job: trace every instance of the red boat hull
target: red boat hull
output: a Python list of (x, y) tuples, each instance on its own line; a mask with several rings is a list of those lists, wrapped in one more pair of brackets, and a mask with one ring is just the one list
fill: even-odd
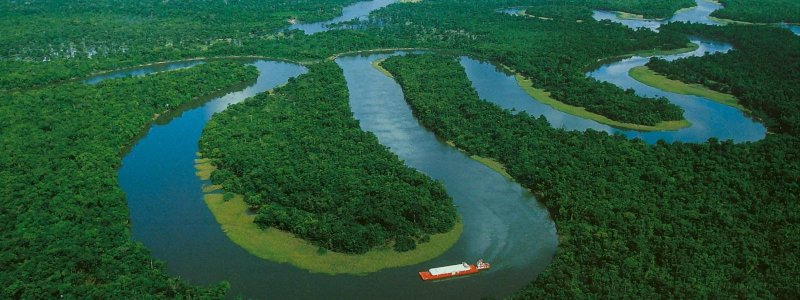
[(421, 279), (426, 281), (431, 280), (435, 280), (467, 275), (478, 273), (480, 270), (474, 265), (470, 264), (468, 270), (456, 272), (441, 274), (437, 275), (433, 275), (428, 271), (423, 271), (419, 272)]

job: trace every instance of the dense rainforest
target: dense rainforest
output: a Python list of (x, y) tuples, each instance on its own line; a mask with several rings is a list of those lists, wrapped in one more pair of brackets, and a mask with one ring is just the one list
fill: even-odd
[(677, 23), (666, 25), (662, 29), (729, 42), (736, 46), (734, 51), (707, 56), (686, 58), (671, 62), (655, 59), (648, 63), (648, 67), (670, 78), (690, 83), (699, 83), (718, 91), (735, 95), (744, 106), (752, 109), (757, 117), (765, 122), (771, 131), (791, 134), (797, 136), (800, 132), (800, 39), (783, 29), (765, 26), (735, 26), (731, 25), (724, 27)]
[(780, 22), (795, 23), (800, 23), (800, 2), (795, 0), (718, 0), (725, 8), (714, 12), (713, 11), (712, 16), (739, 21), (758, 23), (776, 23)]
[[(240, 46), (247, 40), (276, 40), (285, 36), (280, 31), (293, 19), (308, 22), (330, 19), (341, 14), (342, 7), (358, 0), (314, 0), (294, 1), (276, 0), (262, 1), (252, 0), (218, 1), (172, 1), (150, 0), (132, 2), (121, 0), (83, 1), (3, 1), (0, 5), (0, 58), (0, 68), (12, 71), (0, 78), (0, 89), (18, 88), (87, 75), (92, 72), (161, 61), (210, 55), (216, 50)], [(251, 55), (257, 52), (245, 53)]]
[(117, 183), (116, 169), (121, 163), (121, 153), (156, 115), (227, 87), (256, 79), (256, 69), (235, 63), (215, 62), (188, 69), (143, 77), (109, 80), (96, 85), (73, 83), (22, 92), (3, 93), (0, 97), (0, 202), (0, 278), (2, 298), (58, 298), (62, 295), (80, 295), (87, 298), (202, 297), (218, 297), (225, 292), (224, 284), (207, 290), (193, 287), (165, 274), (163, 264), (153, 260), (142, 244), (132, 241), (124, 195)]
[[(568, 3), (576, 3), (576, 4), (604, 10), (619, 11), (641, 15), (645, 18), (652, 19), (665, 19), (671, 17), (675, 11), (683, 8), (687, 8), (695, 6), (695, 1), (691, 0), (671, 0), (659, 1), (637, 0), (589, 0), (585, 1), (577, 0), (565, 1)], [(560, 1), (551, 1), (551, 3), (557, 4), (564, 3)]]
[(200, 143), (202, 152), (220, 169), (212, 173), (212, 181), (223, 186), (226, 191), (244, 195), (246, 202), (257, 210), (256, 223), (291, 232), (324, 248), (347, 253), (363, 253), (373, 248), (390, 244), (399, 252), (414, 249), (417, 243), (428, 240), (430, 234), (447, 232), (455, 226), (456, 214), (452, 201), (441, 184), (406, 166), (370, 133), (363, 132), (352, 115), (348, 101), (348, 91), (341, 69), (332, 62), (311, 65), (308, 75), (302, 75), (270, 94), (263, 94), (216, 115), (206, 128)]
[[(19, 34), (11, 35), (5, 40), (2, 56), (10, 59), (0, 60), (0, 67), (13, 71), (0, 75), (0, 89), (17, 89), (84, 75), (99, 70), (110, 69), (156, 61), (198, 57), (240, 55), (259, 55), (303, 61), (317, 61), (337, 53), (365, 49), (401, 47), (416, 47), (454, 50), (497, 61), (507, 65), (533, 80), (537, 86), (551, 92), (554, 98), (622, 122), (649, 125), (654, 125), (662, 121), (682, 120), (682, 110), (663, 99), (645, 99), (610, 84), (587, 78), (583, 73), (600, 59), (653, 49), (668, 50), (685, 47), (689, 40), (682, 34), (658, 34), (646, 30), (632, 31), (624, 26), (606, 21), (598, 22), (592, 19), (588, 4), (579, 1), (573, 6), (558, 9), (560, 15), (580, 16), (579, 20), (560, 18), (549, 20), (515, 17), (497, 12), (501, 7), (528, 6), (530, 11), (554, 9), (555, 2), (548, 0), (511, 0), (467, 2), (448, 0), (395, 4), (377, 12), (363, 24), (368, 28), (360, 31), (339, 30), (308, 36), (299, 31), (285, 31), (277, 27), (255, 31), (249, 29), (244, 21), (211, 28), (229, 28), (229, 32), (203, 31), (175, 31), (183, 34), (168, 40), (152, 41), (146, 33), (119, 40), (113, 35), (71, 37), (56, 26), (44, 28), (34, 26), (23, 32), (27, 35), (39, 35), (41, 31), (63, 43), (43, 42), (28, 46), (28, 39)], [(52, 56), (51, 52), (74, 52), (73, 45), (96, 46), (123, 43), (128, 46), (98, 53), (90, 57), (82, 54)], [(646, 1), (615, 2), (619, 10), (653, 14), (657, 6), (644, 10)], [(136, 19), (153, 8), (124, 6), (115, 20)], [(213, 13), (215, 19), (229, 20), (248, 7), (238, 9), (232, 4)], [(167, 28), (194, 28), (188, 20), (164, 16), (162, 21)], [(98, 24), (77, 23), (68, 29), (72, 32), (91, 32)], [(141, 24), (135, 23), (120, 26), (130, 32), (152, 32)], [(14, 8), (9, 19), (26, 23), (24, 9)], [(60, 22), (72, 15), (48, 9), (46, 13)], [(100, 13), (93, 8), (81, 8), (89, 12)], [(214, 6), (200, 12), (210, 14)], [(658, 3), (678, 3), (682, 1), (662, 1)], [(152, 4), (158, 7), (174, 4)]]
[[(508, 0), (486, 1), (436, 0), (395, 4), (373, 13), (359, 30), (335, 30), (310, 36), (284, 28), (292, 18), (308, 21), (328, 19), (356, 0), (250, 1), (60, 1), (7, 1), (0, 3), (0, 159), (0, 250), (0, 276), (3, 298), (56, 298), (60, 295), (90, 298), (222, 298), (224, 284), (207, 289), (190, 286), (164, 273), (164, 266), (131, 238), (124, 196), (115, 179), (122, 151), (156, 115), (222, 88), (255, 78), (255, 70), (230, 63), (209, 63), (193, 68), (138, 78), (112, 80), (93, 86), (65, 81), (97, 72), (155, 62), (200, 57), (258, 55), (314, 63), (341, 52), (381, 48), (410, 47), (441, 49), (501, 63), (527, 76), (557, 99), (623, 121), (646, 124), (681, 118), (680, 108), (664, 101), (645, 98), (584, 76), (600, 59), (649, 50), (668, 50), (686, 47), (688, 33), (733, 42), (740, 51), (671, 63), (655, 61), (649, 66), (671, 77), (733, 93), (771, 128), (765, 141), (735, 145), (714, 140), (699, 145), (659, 143), (651, 146), (598, 132), (567, 132), (551, 128), (544, 119), (504, 111), (476, 97), (459, 66), (449, 57), (427, 56), (389, 61), (414, 107), (431, 107), (429, 113), (417, 113), (423, 123), (469, 152), (498, 159), (521, 184), (532, 189), (551, 211), (560, 235), (559, 251), (552, 266), (516, 296), (545, 298), (658, 297), (795, 298), (800, 294), (797, 253), (799, 160), (797, 130), (797, 38), (768, 29), (671, 25), (656, 33), (591, 19), (591, 8), (625, 11), (665, 19), (676, 9), (693, 5), (686, 0), (571, 1), (565, 7), (552, 0)], [(415, 178), (430, 192), (438, 189), (428, 178), (396, 169), (395, 159), (368, 137), (353, 132), (345, 103), (328, 103), (314, 94), (341, 89), (341, 73), (327, 62), (272, 96), (257, 96), (252, 102), (292, 112), (285, 101), (309, 98), (336, 111), (318, 113), (332, 118), (342, 131), (329, 136), (290, 137), (321, 149), (350, 134), (364, 142), (358, 148), (373, 154), (356, 163), (398, 172), (384, 179), (412, 190), (404, 179)], [(791, 21), (794, 1), (774, 0), (787, 8), (748, 9), (744, 1), (723, 1), (727, 8), (714, 14), (720, 17), (761, 22)], [(399, 238), (409, 246), (426, 236), (400, 217), (393, 219), (414, 233), (386, 230), (383, 242)], [(260, 219), (265, 226), (293, 225), (296, 230), (308, 229), (285, 215), (271, 215), (267, 209)], [(248, 121), (239, 138), (284, 126), (240, 119), (225, 126)], [(253, 182), (222, 172), (219, 179), (245, 193)], [(250, 156), (231, 145), (219, 145), (221, 161)], [(509, 7), (525, 7), (528, 14), (549, 19), (510, 16), (497, 11)], [(244, 103), (235, 109), (239, 113), (270, 115)], [(264, 201), (251, 191), (251, 202), (263, 207), (280, 205)], [(296, 129), (320, 133), (318, 121)], [(282, 152), (295, 154), (300, 144), (286, 145)], [(312, 81), (329, 83), (330, 90), (312, 86)], [(355, 183), (365, 170), (348, 170), (353, 177)], [(376, 215), (347, 215), (361, 222)], [(232, 112), (214, 119), (236, 119)]]
[(392, 57), (382, 64), (402, 85), (407, 100), (422, 123), (440, 136), (472, 154), (499, 159), (515, 179), (532, 190), (549, 209), (558, 227), (560, 244), (554, 263), (528, 287), (517, 294), (517, 298), (692, 298), (701, 297), (724, 298), (789, 298), (800, 294), (800, 287), (794, 281), (799, 275), (797, 245), (800, 241), (797, 223), (800, 212), (797, 201), (800, 173), (800, 139), (787, 135), (771, 135), (764, 142), (740, 144), (711, 140), (704, 144), (662, 143), (651, 145), (590, 130), (585, 133), (551, 128), (545, 119), (512, 113), (480, 99), (455, 58), (435, 55)]
[[(526, 10), (535, 16), (537, 11), (544, 11), (550, 16), (580, 16), (578, 20), (562, 17), (547, 19), (518, 17), (497, 13), (485, 13), (497, 5), (490, 2), (476, 2), (462, 9), (452, 9), (453, 3), (443, 2), (423, 2), (404, 8), (382, 10), (376, 13), (376, 19), (404, 25), (391, 29), (399, 34), (427, 42), (440, 39), (455, 44), (445, 49), (459, 49), (474, 56), (497, 62), (510, 67), (533, 81), (537, 88), (544, 89), (551, 93), (553, 98), (621, 122), (648, 125), (654, 125), (662, 121), (682, 120), (683, 110), (664, 99), (644, 99), (634, 94), (632, 90), (624, 91), (609, 83), (601, 82), (585, 76), (585, 71), (596, 66), (599, 60), (650, 49), (673, 49), (686, 47), (688, 40), (684, 35), (668, 33), (658, 34), (646, 30), (632, 31), (621, 25), (605, 21), (599, 22), (592, 19), (590, 10), (576, 6), (563, 6), (556, 9), (549, 1), (536, 1)], [(387, 31), (388, 24), (382, 28)]]

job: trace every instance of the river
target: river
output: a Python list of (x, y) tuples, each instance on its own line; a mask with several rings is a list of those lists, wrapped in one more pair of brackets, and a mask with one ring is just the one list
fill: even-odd
[[(407, 164), (443, 182), (458, 207), (465, 230), (459, 242), (442, 256), (418, 265), (386, 270), (365, 276), (313, 274), (286, 264), (275, 263), (254, 257), (233, 243), (226, 237), (202, 200), (201, 185), (209, 183), (194, 176), (194, 161), (202, 128), (214, 113), (224, 110), (227, 106), (272, 88), (305, 71), (303, 67), (283, 62), (257, 61), (252, 63), (260, 70), (257, 82), (253, 85), (211, 100), (151, 127), (124, 158), (119, 174), (120, 183), (126, 195), (133, 225), (133, 235), (150, 249), (154, 257), (167, 262), (168, 271), (195, 284), (206, 284), (227, 280), (232, 284), (231, 294), (248, 297), (309, 298), (440, 298), (447, 297), (472, 298), (506, 296), (529, 282), (548, 265), (554, 255), (557, 243), (555, 228), (546, 210), (523, 188), (448, 145), (420, 126), (406, 104), (399, 85), (373, 68), (369, 62), (387, 56), (383, 55), (341, 57), (336, 61), (345, 72), (354, 113), (364, 129), (372, 132)], [(493, 268), (476, 276), (434, 283), (420, 281), (415, 272), (429, 268), (479, 258), (494, 262)], [(93, 78), (93, 82), (118, 76), (113, 74)], [(404, 292), (392, 295), (392, 290)]]
[[(289, 78), (306, 72), (305, 67), (285, 62), (257, 60), (248, 62), (260, 70), (256, 83), (156, 121), (124, 157), (118, 176), (129, 206), (134, 238), (150, 249), (154, 257), (166, 262), (168, 272), (195, 284), (211, 284), (226, 280), (231, 283), (231, 295), (241, 295), (248, 298), (342, 299), (369, 298), (418, 298), (422, 299), (504, 297), (526, 285), (550, 264), (557, 247), (556, 229), (547, 212), (528, 191), (448, 145), (418, 123), (406, 103), (399, 85), (372, 67), (370, 62), (396, 54), (339, 57), (336, 62), (344, 71), (350, 95), (350, 105), (362, 128), (373, 133), (408, 165), (442, 182), (454, 200), (465, 227), (464, 233), (455, 246), (438, 258), (413, 266), (389, 269), (363, 276), (313, 274), (289, 265), (258, 259), (230, 241), (203, 202), (202, 186), (209, 183), (195, 176), (194, 162), (202, 129), (213, 114), (233, 104), (287, 82)], [(463, 57), (461, 62), (481, 97), (505, 107), (528, 111), (533, 115), (544, 114), (554, 126), (577, 130), (590, 128), (640, 137), (652, 141), (666, 134), (668, 140), (697, 141), (719, 133), (739, 141), (761, 138), (744, 134), (746, 130), (737, 129), (727, 132), (716, 127), (736, 126), (744, 120), (724, 106), (700, 99), (669, 98), (687, 110), (687, 117), (720, 115), (720, 119), (702, 127), (700, 136), (672, 133), (643, 133), (622, 131), (552, 110), (527, 96), (511, 77), (490, 64)], [(428, 268), (482, 258), (493, 263), (493, 269), (473, 276), (437, 282), (422, 282), (415, 273)], [(588, 75), (623, 86), (630, 85), (642, 95), (661, 92), (625, 79), (629, 67), (647, 59), (633, 58), (601, 67)], [(137, 75), (188, 67), (202, 61), (194, 61), (131, 69), (92, 77), (85, 82), (92, 83), (128, 75)], [(692, 55), (700, 55), (705, 51), (725, 51), (731, 46), (700, 41), (701, 48)]]
[[(504, 108), (518, 111), (524, 111), (533, 116), (544, 115), (553, 127), (581, 131), (589, 129), (624, 135), (629, 138), (638, 138), (652, 144), (660, 140), (671, 142), (703, 142), (713, 137), (723, 140), (729, 139), (737, 142), (756, 141), (764, 138), (766, 134), (766, 127), (748, 116), (741, 110), (715, 102), (703, 97), (672, 93), (648, 86), (630, 77), (628, 73), (632, 68), (645, 65), (652, 56), (636, 56), (606, 64), (586, 74), (595, 79), (608, 82), (624, 89), (633, 88), (637, 95), (645, 97), (666, 97), (670, 102), (683, 108), (685, 119), (693, 124), (689, 127), (673, 131), (655, 131), (649, 132), (620, 129), (571, 115), (557, 110), (534, 99), (519, 88), (513, 75), (505, 72), (488, 63), (476, 61), (465, 57), (461, 57), (461, 63), (481, 98), (494, 103)], [(720, 25), (709, 17), (712, 12), (723, 7), (719, 3), (703, 0), (696, 0), (697, 6), (677, 11), (673, 17), (665, 20), (632, 20), (619, 18), (616, 12), (595, 10), (593, 17), (597, 20), (609, 20), (620, 23), (633, 29), (644, 28), (657, 31), (660, 26), (669, 22), (687, 22)], [(691, 37), (691, 41), (700, 47), (694, 51), (678, 54), (657, 56), (666, 60), (673, 60), (686, 57), (728, 52), (734, 48), (729, 44)], [(511, 14), (517, 14), (521, 8), (512, 8), (502, 11)]]
[[(637, 56), (604, 65), (586, 75), (601, 81), (607, 81), (624, 89), (633, 88), (638, 95), (648, 97), (666, 97), (670, 102), (683, 108), (685, 118), (693, 124), (689, 127), (674, 131), (654, 131), (650, 132), (620, 129), (559, 111), (536, 100), (519, 87), (513, 74), (505, 72), (489, 63), (477, 61), (466, 57), (461, 57), (461, 62), (480, 97), (507, 109), (513, 109), (519, 112), (524, 111), (533, 116), (544, 115), (553, 127), (569, 130), (582, 130), (590, 129), (625, 135), (629, 138), (638, 138), (652, 144), (659, 140), (689, 142), (703, 142), (712, 137), (722, 140), (730, 139), (736, 142), (753, 141), (763, 139), (766, 134), (766, 128), (760, 123), (754, 120), (738, 109), (715, 102), (702, 97), (672, 93), (648, 86), (630, 77), (627, 72), (634, 67), (646, 64), (650, 58)], [(732, 49), (732, 45), (693, 38), (692, 42), (699, 45), (698, 49), (689, 53), (661, 56), (662, 59), (671, 60), (691, 56), (701, 56), (707, 53), (727, 52)]]
[(696, 6), (677, 11), (671, 18), (664, 20), (654, 20), (646, 19), (642, 20), (626, 19), (620, 18), (616, 12), (610, 11), (594, 10), (593, 14), (593, 18), (597, 20), (609, 20), (613, 22), (619, 23), (634, 29), (641, 28), (649, 29), (657, 32), (659, 27), (664, 24), (671, 22), (685, 22), (698, 23), (712, 25), (720, 25), (720, 23), (708, 18), (713, 11), (723, 8), (721, 4), (705, 0), (696, 0)]
[[(706, 0), (696, 0), (696, 6), (677, 11), (671, 18), (662, 20), (644, 19), (630, 19), (620, 18), (617, 12), (600, 10), (593, 10), (593, 18), (598, 21), (603, 20), (607, 20), (622, 24), (633, 29), (644, 28), (658, 32), (661, 25), (672, 22), (678, 22), (697, 23), (711, 25), (725, 25), (726, 22), (714, 19), (709, 15), (713, 12), (724, 7), (719, 3)], [(790, 31), (795, 35), (800, 35), (800, 25), (796, 24), (779, 23), (773, 25)], [(508, 14), (514, 14), (518, 11), (508, 10)]]
[(353, 20), (365, 20), (372, 11), (382, 8), (399, 1), (400, 0), (374, 0), (370, 1), (364, 1), (358, 2), (343, 8), (342, 15), (327, 21), (303, 24), (305, 23), (298, 23), (290, 25), (288, 29), (293, 30), (295, 29), (303, 31), (306, 35), (312, 35), (321, 32), (327, 31), (331, 29), (329, 26), (333, 24), (345, 22)]

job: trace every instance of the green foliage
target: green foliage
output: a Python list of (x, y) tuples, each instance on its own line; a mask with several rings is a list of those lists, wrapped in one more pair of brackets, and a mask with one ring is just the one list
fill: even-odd
[(651, 19), (663, 19), (671, 17), (678, 9), (693, 7), (697, 4), (692, 0), (667, 0), (663, 1), (641, 0), (587, 0), (583, 1), (579, 0), (572, 1), (570, 2), (581, 3), (586, 3), (585, 5), (603, 10), (620, 11), (642, 15), (646, 18)]
[(311, 66), (308, 74), (292, 80), (287, 86), (277, 89), (274, 95), (261, 95), (234, 106), (213, 118), (206, 127), (201, 142), (201, 150), (220, 168), (211, 175), (213, 181), (224, 186), (225, 190), (245, 195), (245, 201), (259, 210), (255, 223), (288, 231), (327, 249), (349, 253), (364, 253), (372, 248), (393, 242), (397, 251), (413, 250), (418, 240), (425, 235), (446, 232), (453, 228), (456, 218), (455, 207), (441, 184), (408, 167), (378, 142), (374, 134), (362, 132), (350, 111), (347, 88), (342, 71), (334, 64), (329, 62)]
[[(562, 239), (556, 260), (520, 297), (757, 298), (797, 298), (798, 269), (798, 143), (797, 38), (765, 28), (711, 27), (666, 24), (659, 34), (590, 19), (588, 8), (613, 9), (662, 19), (693, 1), (597, 0), (562, 2), (539, 0), (462, 1), (440, 0), (390, 6), (376, 13), (363, 30), (326, 32), (309, 37), (297, 32), (278, 32), (290, 17), (306, 21), (328, 19), (353, 0), (255, 1), (54, 1), (7, 1), (0, 3), (0, 183), (0, 277), (2, 298), (79, 298), (220, 297), (225, 287), (198, 290), (164, 274), (162, 263), (152, 261), (144, 248), (130, 240), (125, 203), (114, 176), (120, 152), (156, 114), (218, 89), (254, 77), (254, 70), (216, 63), (148, 77), (114, 80), (93, 87), (76, 83), (47, 85), (101, 71), (166, 60), (233, 55), (260, 55), (306, 61), (323, 59), (335, 53), (375, 48), (416, 47), (445, 49), (502, 63), (524, 74), (559, 100), (621, 121), (645, 124), (681, 118), (678, 108), (662, 101), (649, 101), (583, 75), (599, 60), (641, 50), (683, 48), (687, 32), (735, 42), (738, 52), (666, 63), (655, 60), (650, 66), (673, 78), (731, 92), (769, 124), (772, 133), (762, 142), (738, 145), (714, 141), (699, 145), (648, 145), (596, 132), (576, 133), (551, 129), (545, 120), (511, 114), (479, 100), (456, 63), (440, 58), (409, 58), (422, 66), (390, 61), (423, 123), (472, 153), (499, 160), (518, 181), (535, 191), (551, 210)], [(343, 236), (321, 236), (355, 252), (393, 239), (400, 250), (426, 240), (427, 230), (449, 228), (453, 214), (441, 186), (401, 165), (368, 134), (361, 133), (349, 114), (339, 71), (327, 63), (272, 96), (260, 96), (215, 119), (229, 121), (207, 131), (206, 141), (236, 139), (237, 143), (219, 145), (223, 170), (215, 176), (234, 191), (244, 191), (250, 202), (261, 206), (261, 224), (327, 233), (343, 229), (359, 240), (348, 245)], [(726, 6), (714, 16), (757, 22), (797, 21), (793, 1), (759, 1), (753, 10), (743, 1), (723, 0)], [(366, 204), (365, 192), (375, 199), (390, 199), (387, 189), (403, 191), (402, 199), (426, 199), (441, 215), (425, 229), (396, 213), (414, 202)], [(293, 204), (330, 208), (334, 193), (353, 196), (332, 212), (344, 221), (324, 221), (335, 228), (313, 228), (296, 220), (322, 214)], [(528, 6), (531, 14), (554, 19), (522, 18), (496, 13), (497, 8)], [(243, 130), (210, 139), (208, 133), (229, 127)], [(269, 124), (247, 119), (248, 114), (280, 121)], [(284, 114), (261, 111), (266, 106)], [(388, 223), (369, 222), (387, 217)], [(258, 188), (279, 186), (293, 190)]]
[[(446, 0), (392, 5), (375, 13), (364, 31), (331, 31), (309, 37), (297, 32), (274, 32), (278, 29), (261, 23), (277, 20), (260, 16), (256, 26), (249, 23), (249, 13), (225, 26), (210, 26), (216, 30), (229, 29), (225, 32), (207, 31), (205, 25), (190, 26), (186, 19), (162, 17), (179, 36), (161, 41), (163, 29), (143, 31), (160, 33), (151, 40), (147, 34), (130, 36), (63, 35), (55, 34), (59, 42), (41, 40), (29, 47), (24, 36), (10, 37), (4, 45), (8, 50), (0, 56), (22, 60), (0, 61), (10, 72), (0, 74), (0, 89), (22, 88), (80, 76), (99, 70), (116, 68), (149, 62), (202, 56), (247, 55), (261, 55), (299, 60), (319, 60), (338, 53), (362, 49), (393, 47), (417, 47), (450, 49), (496, 61), (511, 66), (533, 80), (535, 85), (552, 93), (555, 99), (622, 122), (654, 126), (661, 121), (682, 120), (682, 109), (662, 99), (644, 99), (608, 83), (602, 83), (585, 76), (584, 72), (600, 59), (650, 49), (668, 49), (683, 48), (688, 41), (684, 35), (667, 33), (657, 34), (646, 30), (633, 31), (621, 25), (608, 22), (596, 22), (589, 16), (587, 8), (593, 6), (577, 0), (573, 5), (557, 7), (558, 3), (548, 0), (461, 1)], [(126, 50), (101, 51), (92, 60), (79, 55), (72, 57), (47, 55), (52, 50), (44, 45), (59, 44), (65, 54), (71, 45), (110, 44), (126, 44)], [(564, 16), (553, 20), (512, 17), (495, 11), (509, 6), (531, 6), (545, 10), (549, 16)], [(108, 13), (120, 15), (117, 21), (141, 16), (130, 4)], [(234, 4), (214, 14), (227, 15), (238, 13)], [(119, 25), (120, 31), (140, 32), (139, 26)], [(210, 14), (216, 6), (212, 5), (198, 14)], [(584, 22), (579, 23), (569, 16), (580, 16)], [(619, 7), (624, 10), (637, 12), (631, 7)], [(621, 2), (631, 6), (638, 1)], [(86, 31), (79, 28), (72, 28), (72, 32)], [(52, 61), (40, 62), (45, 56)], [(95, 8), (83, 8), (91, 12)], [(659, 1), (673, 3), (680, 1)]]
[(590, 130), (585, 133), (552, 129), (544, 118), (536, 119), (521, 113), (515, 115), (479, 98), (455, 58), (432, 55), (391, 57), (382, 64), (401, 83), (407, 100), (422, 123), (441, 137), (474, 154), (500, 160), (516, 180), (533, 191), (548, 208), (558, 228), (560, 244), (555, 261), (529, 286), (516, 294), (516, 298), (733, 298), (792, 298), (800, 294), (800, 288), (794, 281), (800, 274), (800, 254), (794, 249), (800, 242), (800, 228), (794, 225), (800, 216), (798, 201), (800, 170), (800, 139), (787, 135), (771, 135), (761, 142), (736, 145), (712, 139), (703, 144), (661, 143), (650, 145)]
[(285, 34), (278, 32), (287, 26), (290, 18), (297, 18), (305, 22), (329, 19), (341, 14), (342, 7), (358, 0), (311, 0), (297, 1), (275, 0), (236, 0), (222, 1), (158, 0), (126, 1), (122, 0), (78, 1), (48, 1), (0, 1), (0, 63), (0, 69), (11, 71), (0, 78), (0, 89), (22, 88), (84, 76), (92, 72), (119, 68), (160, 61), (214, 55), (255, 54), (259, 51), (238, 52), (244, 42), (282, 39)]
[(771, 131), (788, 133), (794, 135), (800, 134), (800, 40), (787, 31), (776, 28), (760, 26), (731, 26), (719, 27), (698, 25), (670, 24), (661, 29), (702, 36), (733, 43), (737, 47), (734, 51), (707, 56), (687, 58), (669, 62), (662, 60), (652, 60), (648, 65), (651, 69), (672, 79), (690, 83), (700, 83), (714, 90), (732, 94), (738, 98), (741, 104), (753, 110), (756, 116), (765, 121)]
[(0, 298), (83, 298), (206, 297), (221, 297), (227, 289), (222, 285), (209, 289), (198, 289), (165, 274), (163, 264), (153, 260), (146, 249), (131, 239), (124, 193), (118, 188), (116, 169), (121, 163), (120, 153), (152, 119), (154, 115), (228, 86), (255, 79), (256, 70), (232, 63), (209, 63), (197, 67), (150, 76), (111, 80), (93, 86), (75, 83), (28, 91), (2, 94), (0, 101), (0, 226)]
[(713, 12), (711, 16), (739, 21), (762, 23), (774, 23), (783, 22), (796, 23), (800, 22), (800, 1), (794, 0), (719, 0), (724, 5), (723, 9)]
[[(578, 106), (616, 121), (645, 125), (654, 125), (662, 121), (682, 120), (683, 109), (663, 99), (645, 99), (606, 82), (600, 82), (585, 75), (587, 69), (596, 66), (598, 60), (634, 52), (644, 49), (667, 49), (684, 48), (688, 42), (684, 35), (673, 33), (658, 34), (647, 30), (633, 31), (621, 25), (606, 21), (598, 22), (589, 17), (585, 9), (578, 6), (564, 6), (551, 13), (558, 15), (583, 15), (585, 20), (580, 23), (571, 18), (556, 18), (552, 20), (517, 17), (492, 12), (499, 4), (488, 2), (478, 2), (462, 8), (448, 1), (424, 1), (408, 7), (390, 7), (377, 13), (377, 18), (392, 20), (395, 25), (384, 24), (382, 33), (390, 29), (392, 33), (404, 38), (418, 41), (432, 48), (455, 49), (511, 67), (533, 81), (535, 87), (547, 90), (557, 100), (571, 105)], [(544, 3), (545, 9), (550, 2), (541, 0), (527, 3)], [(529, 10), (536, 10), (540, 6), (535, 6)]]

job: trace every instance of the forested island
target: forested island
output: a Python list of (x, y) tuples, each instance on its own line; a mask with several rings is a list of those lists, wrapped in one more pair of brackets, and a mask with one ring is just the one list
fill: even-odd
[(215, 117), (207, 126), (201, 142), (201, 150), (218, 169), (212, 175), (212, 181), (222, 186), (226, 191), (244, 195), (244, 200), (258, 213), (254, 221), (259, 225), (288, 231), (325, 249), (347, 253), (362, 254), (373, 248), (389, 244), (398, 252), (415, 249), (418, 243), (430, 241), (430, 235), (450, 231), (456, 223), (456, 214), (452, 201), (441, 185), (422, 174), (402, 165), (398, 158), (378, 142), (374, 135), (361, 131), (351, 115), (347, 100), (347, 88), (340, 69), (333, 63), (313, 64), (310, 73), (290, 82), (270, 95), (266, 94), (236, 106)]
[(731, 42), (736, 46), (736, 50), (729, 53), (712, 55), (700, 58), (688, 58), (670, 62), (657, 59), (652, 60), (647, 66), (657, 72), (665, 75), (670, 78), (690, 83), (699, 83), (713, 90), (734, 95), (739, 98), (743, 105), (754, 110), (757, 117), (765, 122), (773, 131), (795, 135), (800, 134), (800, 102), (795, 100), (800, 98), (800, 76), (797, 72), (800, 68), (800, 40), (784, 29), (768, 27), (742, 26), (713, 27), (676, 23), (668, 25), (664, 30), (669, 30)]
[[(796, 0), (720, 0), (723, 8), (710, 14), (726, 26), (678, 23), (665, 24), (656, 32), (593, 19), (593, 10), (616, 11), (629, 18), (666, 19), (696, 3), (690, 0), (599, 0), (389, 1), (334, 29), (309, 35), (288, 25), (329, 20), (360, 4), (357, 0), (101, 1), (9, 1), (0, 3), (0, 211), (0, 277), (2, 298), (283, 298), (294, 294), (276, 292), (276, 285), (300, 281), (303, 289), (330, 291), (333, 298), (356, 298), (387, 293), (403, 298), (402, 290), (445, 296), (502, 276), (519, 266), (512, 257), (497, 257), (492, 270), (472, 277), (433, 284), (417, 282), (415, 272), (455, 262), (435, 260), (450, 248), (449, 257), (477, 253), (491, 257), (495, 250), (482, 250), (487, 243), (500, 248), (514, 243), (505, 233), (548, 229), (507, 227), (501, 232), (482, 232), (483, 226), (464, 227), (450, 191), (432, 175), (409, 166), (355, 119), (342, 66), (331, 61), (340, 57), (400, 49), (427, 51), (393, 56), (379, 63), (399, 86), (417, 121), (439, 139), (505, 173), (543, 204), (559, 244), (552, 257), (521, 277), (527, 285), (488, 287), (470, 297), (559, 298), (797, 298), (800, 294), (798, 261), (800, 173), (800, 39), (776, 23), (799, 23)], [(239, 237), (259, 242), (261, 232), (276, 233), (309, 251), (294, 260), (328, 259), (336, 267), (322, 271), (286, 260), (264, 267), (249, 260), (253, 250), (218, 241), (202, 249), (181, 249), (181, 239), (158, 241), (178, 252), (160, 253), (134, 234), (133, 228), (152, 220), (134, 218), (118, 171), (131, 148), (152, 137), (150, 129), (190, 117), (181, 114), (211, 99), (244, 92), (269, 70), (241, 57), (287, 62), (308, 71), (273, 90), (240, 95), (243, 101), (208, 114), (200, 141), (193, 140), (204, 160), (215, 166), (206, 190), (223, 203), (236, 200), (254, 235)], [(586, 111), (613, 126), (655, 130), (667, 123), (685, 125), (694, 108), (652, 94), (593, 79), (586, 72), (630, 56), (688, 52), (698, 47), (689, 43), (690, 36), (733, 45), (731, 52), (668, 60), (655, 58), (638, 71), (687, 84), (728, 96), (728, 104), (765, 125), (769, 133), (749, 143), (712, 138), (702, 143), (646, 141), (589, 129), (582, 131), (554, 128), (545, 117), (501, 108), (479, 96), (458, 59), (463, 56), (486, 61), (514, 75), (536, 102)], [(196, 221), (219, 212), (197, 200), (204, 210), (185, 224), (160, 220), (152, 227), (184, 237), (203, 229), (225, 237), (225, 224)], [(179, 251), (209, 253), (225, 247), (238, 256), (197, 259), (189, 270), (169, 267), (186, 262)], [(222, 279), (209, 274), (204, 260), (223, 260), (241, 272)], [(144, 71), (143, 66), (192, 60), (198, 65), (159, 72)], [(114, 71), (132, 76), (88, 84), (85, 78)], [(379, 267), (360, 269), (345, 262), (363, 262), (369, 256)], [(415, 255), (421, 248), (425, 253), (399, 264), (387, 261)], [(502, 217), (534, 214), (533, 206)], [(511, 7), (525, 12), (516, 16), (502, 12)], [(170, 200), (147, 209), (171, 206)], [(347, 288), (355, 280), (363, 290)], [(671, 92), (663, 86), (655, 94)]]

